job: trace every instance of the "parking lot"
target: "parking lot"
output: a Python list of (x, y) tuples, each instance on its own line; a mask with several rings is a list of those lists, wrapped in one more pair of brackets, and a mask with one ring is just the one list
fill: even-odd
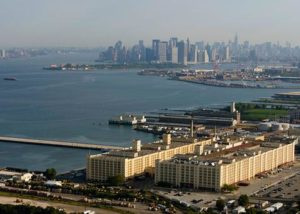
[[(255, 178), (249, 181), (250, 185), (248, 186), (241, 186), (237, 192), (237, 194), (257, 195), (257, 194), (270, 188), (276, 184), (276, 185), (281, 182), (286, 180), (300, 172), (300, 162), (299, 160), (294, 163), (292, 167), (288, 166), (286, 167), (280, 168), (276, 171), (275, 169), (273, 173), (270, 173), (263, 177), (258, 178), (258, 177)], [(300, 185), (299, 188), (297, 187), (293, 188), (295, 189), (297, 188), (300, 189)]]
[(292, 166), (286, 166), (282, 168), (276, 170), (268, 174), (264, 177), (256, 178), (251, 180), (249, 186), (240, 186), (236, 192), (232, 194), (225, 194), (213, 192), (192, 192), (188, 191), (178, 190), (162, 191), (164, 190), (155, 191), (155, 193), (168, 198), (191, 206), (200, 207), (211, 207), (215, 206), (215, 203), (218, 198), (228, 199), (237, 199), (241, 194), (254, 195), (258, 197), (273, 198), (292, 198), (298, 195), (300, 196), (300, 163), (298, 159)]
[(175, 190), (174, 190), (166, 192), (167, 191), (157, 191), (156, 193), (164, 197), (171, 199), (171, 200), (181, 202), (182, 204), (186, 204), (187, 206), (204, 207), (214, 207), (217, 199), (220, 198), (224, 198), (224, 194), (220, 193), (208, 192), (183, 192)]
[(259, 192), (257, 194), (258, 197), (263, 197), (282, 198), (295, 198), (300, 196), (300, 172), (297, 173), (297, 174), (285, 180), (280, 182), (276, 185), (264, 190), (262, 190)]

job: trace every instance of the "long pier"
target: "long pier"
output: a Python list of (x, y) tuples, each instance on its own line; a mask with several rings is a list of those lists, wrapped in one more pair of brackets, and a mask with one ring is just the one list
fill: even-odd
[(76, 148), (81, 149), (100, 150), (121, 150), (125, 148), (123, 147), (106, 145), (90, 144), (78, 143), (70, 142), (58, 141), (42, 140), (25, 138), (7, 137), (0, 136), (0, 142), (9, 142), (14, 143), (31, 144), (37, 145), (52, 146), (61, 147)]

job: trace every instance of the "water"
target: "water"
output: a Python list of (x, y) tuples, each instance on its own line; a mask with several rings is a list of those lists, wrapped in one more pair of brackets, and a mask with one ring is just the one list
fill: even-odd
[[(92, 63), (97, 54), (88, 54), (53, 55), (24, 59), (13, 59), (0, 61), (0, 136), (10, 136), (89, 143), (124, 146), (128, 146), (133, 138), (138, 138), (145, 142), (153, 141), (155, 139), (153, 135), (134, 131), (129, 127), (109, 126), (106, 121), (113, 116), (124, 113), (137, 112), (147, 112), (167, 108), (188, 108), (206, 105), (215, 106), (233, 101), (247, 101), (262, 97), (267, 97), (277, 92), (286, 91), (286, 90), (248, 89), (220, 88), (169, 80), (165, 78), (136, 75), (137, 70), (103, 70), (90, 72), (76, 71), (72, 72), (64, 71), (45, 71), (40, 68), (55, 63)], [(64, 171), (85, 166), (85, 156), (91, 151), (74, 149), (6, 143), (0, 143), (0, 166), (7, 166), (41, 170), (50, 167), (54, 167), (59, 171)], [(3, 77), (16, 77), (18, 81), (4, 81)]]

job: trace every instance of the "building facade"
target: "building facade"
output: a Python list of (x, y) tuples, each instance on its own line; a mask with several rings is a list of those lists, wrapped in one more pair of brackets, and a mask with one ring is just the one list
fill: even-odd
[(232, 153), (232, 156), (228, 157), (228, 155), (221, 155), (215, 154), (213, 158), (209, 158), (198, 156), (189, 156), (177, 157), (167, 161), (157, 160), (155, 170), (155, 183), (165, 182), (174, 186), (183, 187), (206, 189), (220, 191), (224, 184), (233, 184), (242, 181), (246, 181), (254, 178), (257, 174), (276, 169), (279, 166), (295, 160), (295, 145), (297, 141), (294, 139), (287, 143), (274, 143), (264, 142), (244, 150), (238, 150)]
[(169, 160), (177, 154), (185, 154), (194, 152), (195, 146), (200, 145), (206, 145), (211, 143), (211, 139), (207, 139), (199, 141), (195, 139), (176, 139), (172, 140), (170, 134), (165, 134), (163, 138), (162, 142), (159, 142), (142, 145), (139, 140), (134, 140), (132, 148), (123, 150), (116, 151), (112, 151), (108, 153), (96, 155), (89, 155), (87, 158), (87, 177), (86, 175), (87, 180), (93, 180), (106, 181), (109, 177), (119, 175), (123, 176), (125, 179), (130, 178), (141, 175), (145, 173), (154, 174), (155, 160)]

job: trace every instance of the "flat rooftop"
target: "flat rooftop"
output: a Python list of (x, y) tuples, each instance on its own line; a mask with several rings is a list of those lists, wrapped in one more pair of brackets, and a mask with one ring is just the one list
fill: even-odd
[[(117, 157), (130, 158), (139, 157), (162, 151), (179, 147), (191, 144), (191, 139), (182, 139), (179, 141), (172, 141), (171, 144), (167, 145), (160, 141), (155, 142), (151, 143), (146, 143), (141, 145), (141, 149), (138, 153), (131, 148), (120, 150), (111, 151), (106, 153), (95, 155), (91, 155), (92, 158), (103, 157), (103, 156), (110, 157)], [(195, 142), (200, 142), (206, 140), (210, 140), (205, 138), (203, 139), (199, 139)]]
[(232, 148), (223, 150), (218, 152), (214, 152), (207, 155), (185, 154), (187, 155), (177, 155), (170, 160), (162, 161), (165, 162), (170, 162), (178, 164), (189, 164), (200, 165), (213, 166), (232, 163), (233, 161), (237, 161), (262, 153), (269, 151), (275, 148), (277, 148), (281, 145), (292, 143), (294, 139), (284, 139), (280, 141), (274, 141), (256, 142), (258, 141), (246, 143)]

